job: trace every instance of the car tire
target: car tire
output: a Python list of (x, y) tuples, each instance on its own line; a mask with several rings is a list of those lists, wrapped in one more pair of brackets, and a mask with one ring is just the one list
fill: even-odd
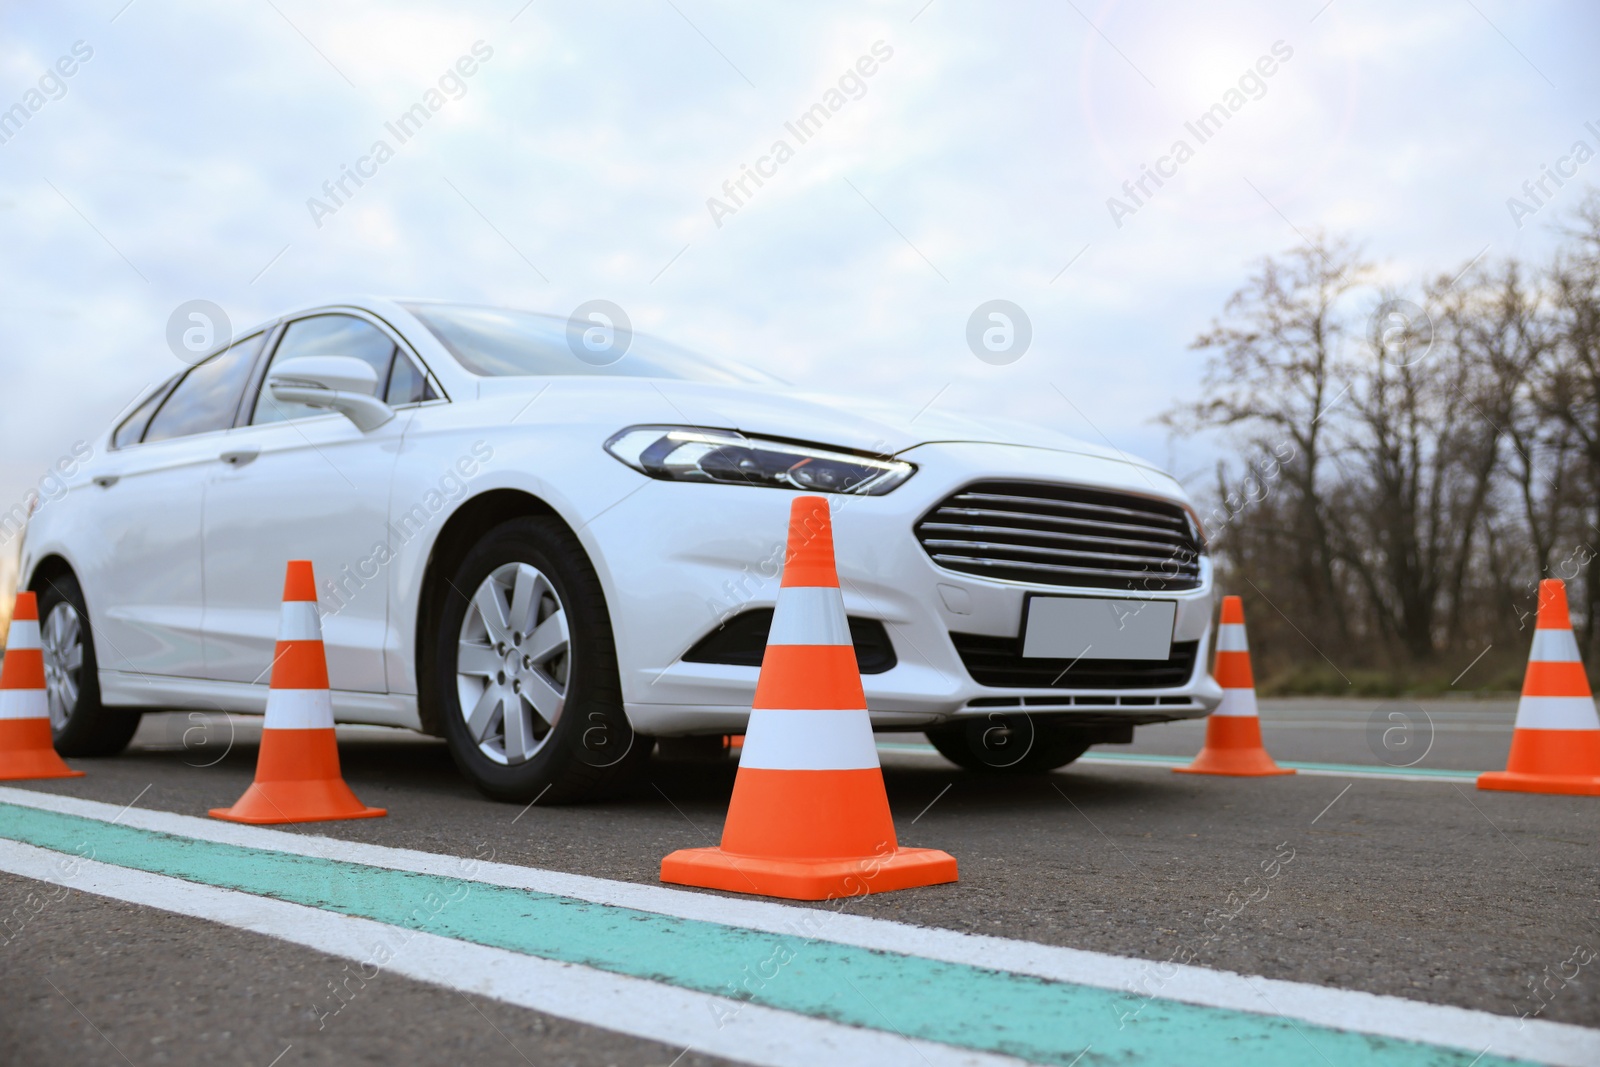
[[(593, 799), (634, 775), (653, 748), (653, 739), (633, 732), (623, 708), (611, 623), (600, 582), (579, 541), (565, 525), (553, 517), (519, 517), (496, 525), (471, 548), (450, 577), (435, 633), (429, 636), (430, 662), (426, 676), (452, 756), (460, 770), (483, 794), (500, 801), (557, 803)], [(566, 650), (551, 655), (563, 637)]]
[(1094, 742), (1080, 728), (1023, 713), (993, 713), (985, 717), (948, 724), (926, 730), (925, 735), (940, 754), (965, 769), (992, 774), (1030, 774), (1045, 773), (1071, 763), (1084, 754)]
[(36, 588), (54, 747), (60, 755), (72, 757), (110, 757), (125, 750), (140, 725), (141, 714), (138, 710), (104, 707), (101, 701), (93, 636), (82, 588), (72, 573), (65, 573), (46, 579), (42, 588)]

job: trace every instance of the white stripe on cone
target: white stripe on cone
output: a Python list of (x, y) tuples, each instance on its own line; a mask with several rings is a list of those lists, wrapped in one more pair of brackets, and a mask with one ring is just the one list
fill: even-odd
[(41, 646), (40, 624), (35, 620), (26, 620), (14, 619), (11, 624), (6, 644), (12, 649), (21, 650), (39, 650)]
[(1212, 713), (1213, 717), (1258, 717), (1256, 695), (1253, 688), (1223, 688), (1223, 699)]
[(752, 711), (740, 758), (741, 767), (780, 770), (846, 770), (879, 768), (879, 760), (867, 710), (813, 710), (760, 708)]
[(48, 709), (45, 689), (0, 689), (0, 720), (15, 720), (48, 718)]
[[(1600, 719), (1594, 699), (1588, 696), (1524, 696), (1520, 698), (1515, 725), (1516, 729), (1578, 730), (1600, 730)], [(1545, 632), (1571, 632), (1567, 631), (1540, 631)]]
[(836, 587), (789, 587), (780, 590), (767, 644), (786, 645), (852, 645), (840, 590)]
[(322, 640), (322, 635), (317, 605), (310, 601), (285, 601), (282, 606), (277, 640), (290, 641)]
[(1548, 662), (1579, 662), (1581, 658), (1575, 636), (1572, 630), (1568, 628), (1559, 629), (1536, 629), (1533, 639), (1530, 660)]
[(1219, 625), (1217, 652), (1248, 652), (1245, 624), (1227, 623)]
[(333, 729), (334, 725), (330, 692), (326, 689), (274, 689), (269, 691), (264, 724), (264, 729)]
[[(18, 720), (48, 718), (48, 707), (45, 689), (40, 688), (0, 689), (0, 719)], [(38, 621), (13, 619), (8, 636), (8, 647), (14, 651), (38, 650), (40, 646), (40, 630)]]

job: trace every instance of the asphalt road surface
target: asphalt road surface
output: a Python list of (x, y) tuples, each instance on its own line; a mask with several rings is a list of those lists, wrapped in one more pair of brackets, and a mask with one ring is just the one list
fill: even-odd
[[(1121, 1022), (1092, 1041), (1081, 1062), (1172, 1062), (1170, 1048), (1205, 1039), (1212, 1017), (1184, 1023), (1176, 964), (1303, 984), (1271, 990), (1360, 991), (1528, 1021), (1514, 1036), (1488, 1038), (1483, 1063), (1519, 1056), (1544, 1022), (1600, 1028), (1600, 799), (1480, 793), (1467, 773), (1504, 766), (1515, 702), (1301, 701), (1263, 701), (1264, 731), (1271, 754), (1300, 773), (1263, 780), (1174, 775), (1169, 766), (1199, 749), (1202, 723), (1142, 727), (1133, 746), (1098, 746), (1082, 761), (1052, 775), (1014, 778), (960, 772), (912, 734), (880, 735), (885, 777), (902, 845), (942, 848), (960, 860), (959, 883), (798, 907), (934, 928), (1149, 961), (1118, 1002)], [(227, 909), (244, 894), (218, 891), (182, 905), (170, 879), (107, 896), (78, 882), (0, 874), (0, 1063), (300, 1065), (314, 1062), (698, 1065), (741, 1060), (738, 1045), (657, 1040), (622, 990), (614, 1010), (543, 1011), (493, 992), (506, 986), (417, 979), (415, 967), (365, 966), (323, 935), (267, 934)], [(473, 859), (621, 882), (656, 887), (659, 860), (672, 850), (717, 842), (735, 766), (661, 762), (627, 795), (587, 806), (519, 808), (482, 799), (457, 775), (442, 742), (388, 729), (340, 727), (345, 776), (364, 802), (389, 808), (387, 818), (293, 828), (288, 832), (456, 858), (469, 878)], [(179, 870), (190, 831), (139, 829), (165, 812), (194, 817), (235, 800), (252, 778), (260, 720), (148, 715), (129, 751), (116, 759), (76, 762), (87, 778), (18, 784), (29, 792), (98, 801), (95, 860)], [(865, 1027), (893, 1042), (880, 1062), (934, 1062), (916, 1033), (938, 1033), (938, 1018), (918, 1021), (917, 1007), (941, 1004), (945, 970), (932, 969), (906, 1002), (858, 1019), (845, 1008), (815, 1010), (848, 1040)], [(1259, 1062), (1362, 1062), (1287, 1001), (1283, 1011), (1305, 1044), (1252, 1048)], [(1046, 1056), (1022, 1037), (970, 1047), (1066, 1064), (1082, 1049), (1067, 1015), (1058, 1019), (1060, 1047)], [(1172, 1035), (1114, 1052), (1112, 1046), (1170, 1007)], [(1473, 1050), (1441, 1053), (1432, 1044), (1411, 1059), (1383, 1045), (1396, 1062), (1473, 1062)], [(385, 887), (364, 904), (312, 903), (320, 909), (377, 917)], [(751, 1060), (781, 1061), (780, 1042), (749, 1045)], [(775, 1023), (756, 1013), (739, 1021), (766, 1042)], [(638, 963), (636, 979), (671, 982), (658, 964)], [(432, 949), (426, 939), (399, 951), (419, 967)], [(45, 820), (47, 815), (11, 805), (0, 819)], [(31, 821), (29, 834), (78, 832)], [(946, 948), (909, 949), (914, 964)], [(638, 917), (641, 946), (655, 936)]]

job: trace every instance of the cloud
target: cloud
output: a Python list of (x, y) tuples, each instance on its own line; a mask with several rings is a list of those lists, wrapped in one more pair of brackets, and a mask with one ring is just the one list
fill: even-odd
[[(1316, 5), (1231, 4), (1190, 13), (1115, 2), (1070, 7), (970, 8), (953, 5), (824, 3), (760, 13), (729, 3), (493, 6), (279, 3), (175, 12), (138, 4), (116, 17), (86, 3), (0, 15), (0, 73), (14, 98), (77, 39), (91, 42), (96, 58), (0, 154), (0, 501), (13, 501), (73, 440), (94, 435), (141, 387), (180, 368), (162, 340), (170, 310), (197, 296), (221, 303), (240, 327), (303, 303), (354, 291), (438, 295), (564, 312), (595, 296), (622, 303), (639, 329), (756, 363), (809, 385), (922, 401), (1037, 420), (1161, 458), (1168, 449), (1149, 419), (1195, 386), (1200, 362), (1186, 347), (1260, 255), (1288, 247), (1313, 226), (1354, 229), (1376, 256), (1434, 271), (1465, 261), (1484, 245), (1536, 255), (1550, 240), (1539, 226), (1513, 231), (1503, 200), (1577, 135), (1600, 77), (1580, 46), (1600, 29), (1588, 5), (1507, 7), (1434, 2), (1399, 11), (1340, 2), (1310, 23)], [(704, 202), (879, 39), (895, 57), (740, 213), (716, 229)], [(1295, 57), (1120, 230), (1104, 204), (1280, 38)], [(304, 203), (480, 39), (495, 58), (319, 230)], [(1017, 301), (1034, 319), (1034, 350), (1008, 368), (978, 364), (962, 339), (971, 308), (992, 297)], [(1062, 404), (1050, 382), (1078, 398), (1093, 427)]]

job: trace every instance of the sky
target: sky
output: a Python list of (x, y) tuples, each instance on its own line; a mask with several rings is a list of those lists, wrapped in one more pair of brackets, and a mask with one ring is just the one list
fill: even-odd
[[(362, 293), (450, 298), (567, 314), (589, 299), (617, 302), (638, 330), (759, 366), (808, 387), (1038, 422), (1154, 459), (1203, 492), (1219, 441), (1172, 437), (1155, 417), (1195, 395), (1204, 358), (1189, 348), (1262, 255), (1289, 250), (1318, 228), (1355, 237), (1394, 283), (1510, 255), (1539, 259), (1555, 243), (1554, 224), (1600, 176), (1592, 159), (1532, 217), (1515, 218), (1506, 202), (1580, 140), (1600, 148), (1600, 5), (1499, 0), (1355, 0), (1190, 4), (1109, 0), (984, 4), (948, 0), (754, 5), (710, 0), (423, 4), (263, 0), (224, 4), (102, 0), (95, 3), (0, 3), (0, 113), (21, 103), (28, 116), (0, 142), (0, 513), (22, 498), (78, 441), (92, 442), (143, 389), (183, 367), (167, 342), (168, 319), (187, 300), (217, 303), (237, 330), (296, 307)], [(992, 299), (1021, 307), (1032, 329), (1029, 348), (1009, 363), (980, 360), (968, 344), (969, 319)], [(420, 102), (430, 117), (403, 139), (388, 127)], [(1220, 103), (1228, 119), (1195, 133), (1189, 127)], [(797, 125), (819, 103), (828, 118)]]

